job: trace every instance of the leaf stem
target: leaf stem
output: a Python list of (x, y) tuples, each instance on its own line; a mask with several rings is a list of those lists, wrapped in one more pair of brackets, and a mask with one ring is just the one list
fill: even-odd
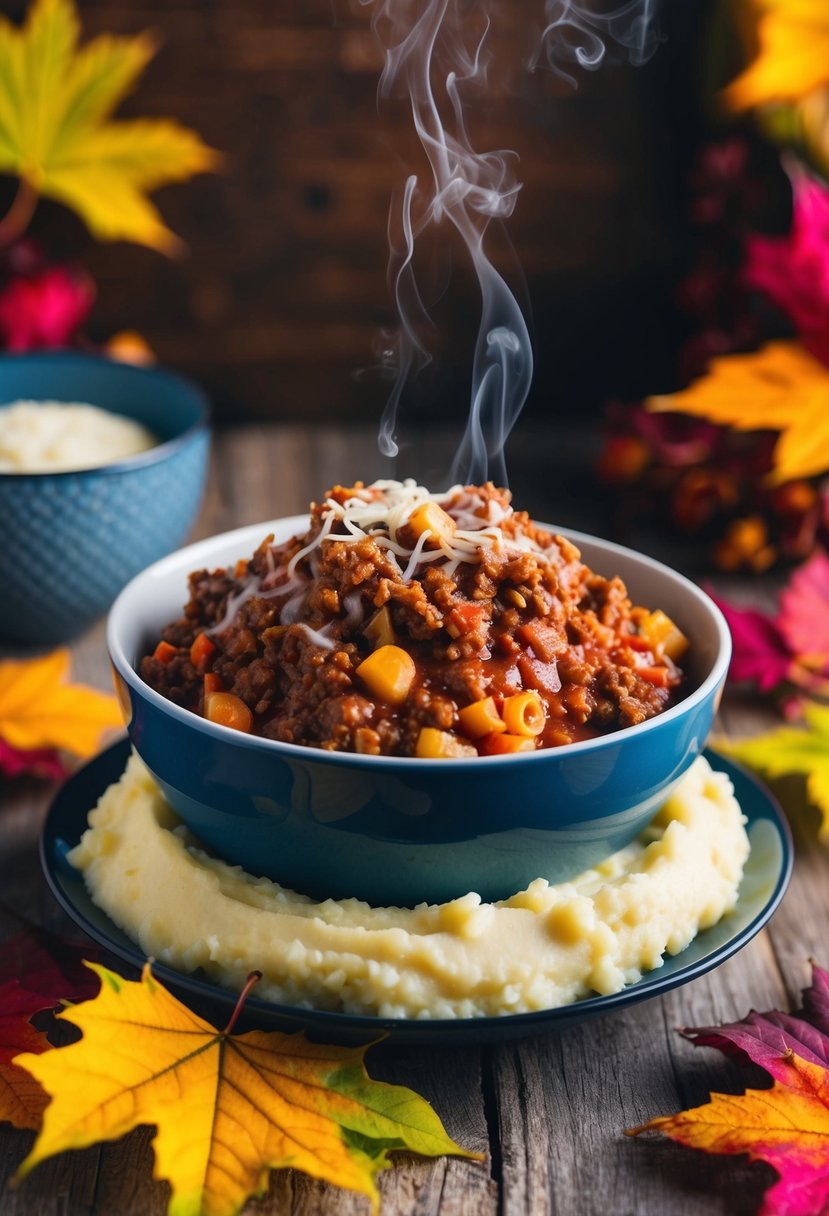
[(230, 1019), (223, 1032), (226, 1035), (231, 1034), (236, 1023), (241, 1013), (248, 996), (255, 985), (262, 977), (262, 972), (254, 969), (248, 976), (244, 987), (239, 996)]
[(6, 247), (22, 236), (28, 226), (34, 212), (38, 199), (37, 192), (25, 178), (19, 178), (18, 189), (6, 214), (0, 221), (0, 249)]

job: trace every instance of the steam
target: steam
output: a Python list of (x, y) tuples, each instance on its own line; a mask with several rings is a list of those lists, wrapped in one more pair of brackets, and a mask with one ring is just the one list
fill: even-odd
[(597, 70), (604, 61), (609, 43), (626, 51), (629, 61), (635, 66), (641, 66), (653, 55), (660, 40), (653, 21), (656, 0), (632, 0), (608, 12), (598, 12), (576, 0), (545, 0), (546, 27), (543, 32), (538, 52), (531, 63), (532, 68), (543, 59), (552, 70), (575, 86), (577, 79), (563, 69), (563, 64), (572, 63), (589, 70)]
[[(429, 172), (410, 175), (390, 206), (388, 282), (399, 320), (398, 330), (391, 336), (382, 361), (393, 383), (381, 420), (378, 442), (382, 454), (395, 457), (399, 451), (396, 435), (398, 411), (405, 384), (431, 361), (423, 335), (433, 326), (414, 271), (417, 241), (428, 228), (448, 222), (457, 231), (469, 256), (481, 294), (482, 314), (472, 362), (471, 403), (467, 425), (452, 466), (451, 481), (482, 482), (489, 478), (507, 484), (503, 447), (528, 396), (534, 366), (528, 328), (514, 295), (487, 255), (485, 244), (490, 222), (510, 218), (521, 186), (514, 173), (514, 154), (506, 150), (479, 152), (472, 147), (465, 120), (465, 104), (472, 93), (486, 90), (489, 56), (486, 45), (491, 23), (485, 7), (467, 0), (359, 0), (363, 4), (374, 4), (373, 27), (385, 57), (378, 93), (381, 99), (406, 97)], [(651, 9), (656, 0), (633, 0), (602, 16), (575, 0), (545, 0), (546, 24), (534, 63), (544, 60), (553, 71), (566, 76), (562, 62), (595, 69), (603, 61), (607, 38), (626, 49), (634, 63), (644, 62), (652, 50)]]

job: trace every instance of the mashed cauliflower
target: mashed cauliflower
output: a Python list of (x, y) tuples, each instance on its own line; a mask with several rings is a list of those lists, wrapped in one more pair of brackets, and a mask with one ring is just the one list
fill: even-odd
[(34, 473), (67, 471), (106, 465), (142, 452), (158, 444), (157, 438), (136, 421), (87, 404), (38, 401), (19, 401), (0, 409), (0, 473)]
[(699, 930), (712, 926), (734, 906), (749, 844), (729, 778), (698, 758), (641, 839), (571, 881), (553, 886), (541, 878), (506, 901), (485, 905), (474, 892), (443, 905), (377, 908), (355, 900), (317, 902), (208, 856), (177, 818), (136, 756), (119, 782), (108, 789), (89, 818), (90, 826), (69, 860), (82, 871), (93, 900), (152, 957), (181, 971), (203, 970), (211, 980), (239, 991), (252, 968), (264, 973), (256, 994), (274, 1002), (390, 1017), (457, 1018), (519, 1013), (561, 1006), (591, 994), (615, 993), (687, 946)]

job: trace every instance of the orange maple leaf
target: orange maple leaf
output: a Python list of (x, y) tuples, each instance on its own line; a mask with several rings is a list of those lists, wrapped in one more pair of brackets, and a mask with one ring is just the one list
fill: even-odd
[(658, 1117), (637, 1128), (626, 1130), (630, 1136), (648, 1130), (659, 1131), (682, 1144), (716, 1154), (746, 1154), (753, 1160), (763, 1160), (779, 1171), (780, 1181), (766, 1194), (763, 1212), (768, 1216), (805, 1216), (826, 1211), (829, 1200), (829, 1071), (788, 1051), (775, 1069), (779, 1077), (769, 1090), (748, 1090), (740, 1097), (714, 1093), (709, 1103), (673, 1116)]
[(0, 739), (21, 752), (33, 752), (44, 749), (64, 750), (83, 758), (93, 755), (99, 748), (104, 731), (124, 725), (115, 697), (92, 688), (67, 682), (70, 661), (68, 650), (61, 649), (43, 657), (29, 660), (0, 660)]
[(237, 1036), (216, 1029), (190, 1011), (153, 978), (148, 964), (139, 983), (125, 980), (102, 966), (89, 964), (103, 981), (98, 997), (59, 1014), (82, 1030), (82, 1040), (67, 1047), (15, 1057), (15, 1064), (31, 1073), (51, 1096), (37, 1142), (18, 1172), (22, 1178), (38, 1163), (60, 1151), (118, 1138), (140, 1124), (155, 1124), (155, 1175), (171, 1184), (170, 1216), (235, 1216), (250, 1194), (263, 1193), (270, 1168), (295, 1167), (315, 1177), (363, 1193), (377, 1208), (376, 1174), (387, 1165), (388, 1151), (403, 1148), (425, 1155), (452, 1154), (473, 1157), (448, 1137), (432, 1107), (407, 1088), (373, 1081), (364, 1070), (364, 1049), (310, 1043), (303, 1034), (251, 1032)]
[(743, 431), (770, 430), (781, 432), (773, 453), (772, 482), (779, 483), (822, 473), (829, 468), (829, 370), (795, 341), (775, 341), (753, 353), (728, 355), (713, 359), (706, 374), (686, 389), (670, 395), (651, 397), (646, 404), (655, 412), (680, 412)]
[(738, 111), (771, 103), (800, 100), (829, 81), (829, 7), (824, 0), (752, 0), (753, 34), (759, 48), (756, 57), (746, 69), (724, 92), (724, 99), (731, 108)]

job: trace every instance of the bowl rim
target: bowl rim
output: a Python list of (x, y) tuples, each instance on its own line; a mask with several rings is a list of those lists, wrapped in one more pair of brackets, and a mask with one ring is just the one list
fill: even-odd
[[(113, 359), (106, 356), (68, 350), (24, 353), (1, 353), (0, 358), (0, 369), (4, 363), (13, 362), (17, 364), (49, 362), (59, 364), (110, 366), (124, 372), (157, 380), (162, 379), (185, 392), (197, 408), (198, 416), (184, 431), (142, 452), (112, 462), (67, 469), (31, 471), (0, 471), (0, 482), (19, 482), (25, 478), (68, 478), (96, 474), (111, 476), (156, 464), (169, 458), (210, 427), (210, 405), (206, 394), (200, 386), (186, 376), (159, 365), (143, 366)], [(0, 403), (0, 411), (14, 402)]]
[(438, 772), (471, 770), (480, 766), (529, 765), (599, 752), (625, 744), (628, 739), (640, 738), (685, 716), (713, 695), (725, 678), (731, 658), (732, 638), (726, 619), (714, 600), (689, 578), (656, 559), (615, 542), (575, 530), (543, 523), (539, 525), (574, 542), (602, 546), (609, 554), (635, 560), (648, 568), (673, 579), (706, 612), (717, 630), (718, 648), (709, 672), (697, 687), (667, 710), (643, 722), (589, 739), (518, 754), (432, 759), (414, 757), (366, 755), (344, 751), (332, 751), (252, 735), (211, 722), (165, 698), (143, 680), (125, 654), (119, 634), (126, 603), (138, 583), (166, 574), (165, 566), (185, 565), (185, 574), (201, 567), (199, 554), (212, 548), (263, 539), (273, 527), (306, 529), (310, 519), (306, 513), (243, 526), (189, 544), (145, 568), (124, 587), (111, 606), (107, 619), (106, 638), (111, 664), (128, 685), (160, 711), (214, 740), (289, 759), (352, 767), (370, 767)]

